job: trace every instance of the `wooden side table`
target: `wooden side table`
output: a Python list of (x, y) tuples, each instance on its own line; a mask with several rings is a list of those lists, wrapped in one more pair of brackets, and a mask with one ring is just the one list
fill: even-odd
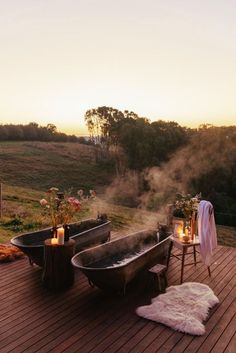
[(62, 245), (56, 244), (51, 244), (51, 239), (47, 239), (44, 243), (44, 265), (42, 277), (42, 281), (44, 286), (49, 289), (56, 290), (61, 290), (66, 289), (72, 285), (74, 281), (74, 272), (73, 267), (71, 263), (71, 259), (75, 252), (75, 241), (71, 239), (67, 241)]
[[(178, 258), (176, 259), (181, 260), (181, 272), (180, 283), (184, 282), (183, 281), (184, 270), (184, 266), (195, 265), (196, 267), (196, 264), (201, 262), (202, 261), (197, 261), (196, 256), (197, 251), (195, 247), (200, 245), (200, 244), (197, 238), (189, 243), (184, 243), (177, 238), (171, 235), (170, 240), (170, 244), (168, 253), (167, 264), (167, 269), (168, 269), (170, 257), (172, 256)], [(185, 264), (185, 257), (186, 255), (190, 255), (193, 254), (193, 256), (194, 262)], [(171, 254), (173, 246), (180, 250), (182, 252), (179, 254)], [(208, 265), (208, 273), (210, 277), (211, 275), (210, 268)], [(191, 247), (192, 252), (188, 252), (188, 251)]]

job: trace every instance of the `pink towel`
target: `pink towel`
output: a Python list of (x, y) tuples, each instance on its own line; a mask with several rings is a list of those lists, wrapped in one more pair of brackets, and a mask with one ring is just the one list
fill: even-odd
[(198, 207), (198, 231), (200, 246), (200, 252), (204, 263), (208, 266), (210, 266), (212, 259), (213, 251), (217, 245), (217, 238), (215, 222), (214, 215), (214, 210), (212, 204), (208, 201), (202, 200)]

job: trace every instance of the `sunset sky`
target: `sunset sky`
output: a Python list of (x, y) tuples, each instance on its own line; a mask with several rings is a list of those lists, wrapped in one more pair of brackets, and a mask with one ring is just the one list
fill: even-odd
[(173, 120), (182, 125), (195, 127), (202, 123), (211, 123), (217, 125), (236, 125), (236, 0), (230, 0), (101, 0), (0, 0), (0, 123), (26, 123), (34, 121), (40, 124), (54, 123), (61, 131), (78, 134), (86, 133), (83, 116), (86, 110), (104, 105), (124, 110), (128, 109), (152, 120)]

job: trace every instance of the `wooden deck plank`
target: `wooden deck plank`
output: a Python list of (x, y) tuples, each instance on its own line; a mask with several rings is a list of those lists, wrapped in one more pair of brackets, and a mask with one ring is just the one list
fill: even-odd
[[(234, 273), (236, 249), (219, 246), (214, 255), (214, 263), (212, 267), (212, 277), (208, 276), (207, 269), (202, 263), (186, 267), (184, 280), (204, 283), (209, 285), (220, 299), (220, 304), (211, 310), (209, 318), (206, 323), (206, 335), (198, 337), (185, 335), (160, 324), (140, 318), (135, 313), (136, 307), (150, 302), (152, 296), (157, 295), (150, 286), (142, 282), (132, 285), (125, 297), (106, 293), (89, 286), (86, 277), (77, 271), (74, 286), (65, 292), (59, 293), (52, 293), (41, 286), (41, 270), (36, 267), (31, 267), (26, 258), (12, 263), (0, 265), (0, 301), (1, 305), (0, 326), (0, 353), (19, 353), (26, 352), (31, 353), (64, 352), (103, 353), (128, 352), (139, 353), (143, 352), (176, 353), (234, 353), (236, 341), (235, 326), (236, 317), (235, 312), (236, 281)], [(180, 262), (172, 257), (168, 273), (168, 285), (179, 284), (180, 274)], [(192, 261), (191, 256), (187, 261)]]
[[(89, 341), (91, 341), (93, 336), (99, 334), (104, 331), (104, 326), (110, 325), (125, 314), (120, 309), (121, 303), (113, 301), (109, 304), (109, 298), (106, 298), (99, 307), (90, 312), (86, 319), (82, 320), (87, 324), (82, 326), (78, 325), (74, 328), (73, 325), (69, 331), (62, 331), (62, 335), (58, 338), (56, 334), (53, 341), (52, 339), (46, 348), (46, 352), (49, 348), (51, 349), (58, 345), (59, 341), (63, 340), (63, 342), (60, 346), (56, 348), (56, 352), (66, 349), (79, 340), (80, 346), (86, 340), (89, 332)], [(126, 305), (129, 306), (129, 300), (126, 299)], [(45, 348), (43, 348), (42, 352), (45, 352)], [(58, 332), (58, 330), (54, 330), (54, 332)], [(123, 302), (122, 307), (125, 307)]]
[[(31, 330), (34, 326), (34, 322), (39, 323), (39, 319), (43, 318), (43, 320), (46, 320), (48, 314), (52, 313), (52, 316), (55, 310), (57, 314), (66, 307), (68, 307), (68, 301), (73, 304), (72, 299), (77, 301), (78, 297), (78, 293), (76, 291), (72, 291), (70, 296), (66, 296), (60, 298), (60, 302), (55, 301), (55, 297), (47, 298), (44, 300), (40, 300), (37, 305), (33, 304), (28, 308), (22, 317), (22, 311), (19, 311), (17, 317), (9, 317), (6, 321), (4, 326), (4, 330), (1, 332), (7, 331), (8, 335), (13, 330), (17, 322), (17, 330), (15, 331), (16, 335), (19, 330), (31, 325)], [(81, 301), (85, 295), (82, 291), (79, 296)], [(1, 340), (1, 334), (0, 337)]]
[[(217, 342), (216, 343), (214, 347), (211, 351), (211, 353), (214, 353), (223, 352), (226, 345), (227, 345), (227, 347), (236, 331), (236, 314), (233, 315), (232, 319), (226, 327), (224, 331)], [(235, 345), (235, 349), (236, 351), (236, 347)]]
[(222, 352), (225, 353), (235, 353), (236, 341), (236, 332), (231, 339), (228, 345)]
[(36, 335), (41, 335), (44, 329), (48, 332), (47, 326), (50, 334), (51, 326), (54, 323), (56, 327), (62, 324), (62, 320), (69, 319), (72, 317), (72, 314), (75, 315), (73, 307), (77, 304), (76, 308), (85, 306), (85, 309), (89, 301), (85, 295), (78, 303), (78, 296), (75, 292), (73, 296), (69, 295), (62, 301), (57, 302), (53, 303), (51, 299), (50, 301), (51, 305), (46, 309), (42, 311), (37, 315), (32, 316), (30, 321), (23, 321), (21, 325), (17, 326), (17, 330), (14, 329), (14, 325), (5, 335), (5, 338), (1, 338), (2, 345), (11, 340), (11, 335), (14, 334), (14, 336), (17, 340), (10, 345), (12, 350), (17, 346), (17, 341), (22, 345), (20, 346), (25, 346), (25, 342), (27, 342), (30, 338), (33, 342), (38, 336)]
[[(199, 350), (199, 353), (206, 353), (210, 352), (212, 348), (220, 337), (231, 321), (235, 314), (236, 310), (236, 299), (235, 301), (236, 295), (236, 287), (235, 290), (231, 291), (227, 297), (227, 303), (229, 303), (229, 305), (224, 307), (225, 311), (221, 317), (219, 319), (213, 329), (207, 340), (205, 339)], [(216, 323), (216, 319), (215, 322)]]
[[(136, 299), (139, 299), (138, 293), (128, 293), (126, 298), (121, 297), (117, 296), (111, 300), (118, 300), (118, 306), (116, 310), (111, 312), (110, 313), (106, 322), (102, 321), (100, 325), (96, 326), (95, 328), (91, 330), (80, 340), (77, 334), (69, 338), (67, 342), (64, 343), (68, 346), (65, 352), (71, 351), (72, 352), (83, 347), (83, 352), (86, 352), (91, 346), (91, 350), (95, 346), (97, 347), (98, 342), (99, 342), (110, 337), (117, 328), (122, 327), (128, 322), (129, 322), (130, 312), (133, 313), (134, 309), (137, 305), (136, 303)], [(137, 322), (138, 318), (136, 315), (131, 318), (131, 322)], [(124, 305), (126, 300), (128, 300), (127, 305)], [(132, 295), (132, 303), (131, 300), (130, 295)], [(107, 327), (107, 321), (108, 320), (109, 324)], [(115, 303), (113, 303), (114, 308)]]

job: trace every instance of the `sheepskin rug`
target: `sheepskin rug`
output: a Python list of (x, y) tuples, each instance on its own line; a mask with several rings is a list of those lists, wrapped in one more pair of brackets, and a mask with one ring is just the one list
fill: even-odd
[(135, 312), (140, 316), (147, 319), (161, 323), (179, 331), (193, 335), (203, 335), (205, 332), (205, 327), (202, 323), (208, 316), (209, 309), (219, 302), (218, 298), (214, 294), (212, 290), (206, 285), (193, 282), (189, 282), (175, 286), (171, 286), (166, 289), (166, 293), (160, 295), (152, 299), (152, 304), (145, 306), (138, 307)]
[(13, 261), (20, 258), (24, 257), (24, 254), (17, 248), (11, 245), (0, 244), (0, 263), (4, 262), (8, 262)]

